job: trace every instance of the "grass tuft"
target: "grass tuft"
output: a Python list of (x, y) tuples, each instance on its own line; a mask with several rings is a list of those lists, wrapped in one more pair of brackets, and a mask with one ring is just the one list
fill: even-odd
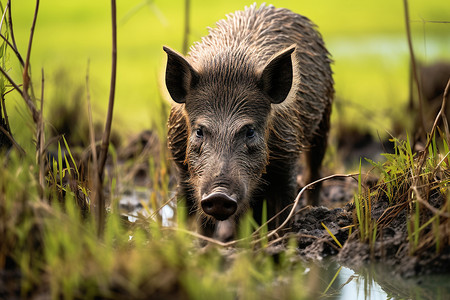
[[(431, 247), (435, 248), (437, 253), (450, 243), (450, 232), (444, 229), (450, 225), (448, 210), (450, 203), (447, 195), (450, 177), (448, 170), (448, 160), (449, 150), (445, 135), (441, 135), (439, 139), (434, 136), (430, 138), (427, 148), (414, 154), (408, 135), (406, 141), (401, 141), (397, 139), (391, 139), (395, 144), (395, 154), (384, 154), (387, 160), (383, 163), (378, 163), (368, 160), (380, 174), (380, 180), (376, 186), (363, 192), (360, 186), (355, 202), (359, 234), (362, 240), (374, 244), (377, 238), (377, 233), (406, 211), (406, 227), (408, 232), (409, 250), (410, 255), (426, 251)], [(372, 219), (370, 205), (385, 200), (389, 202), (389, 206), (378, 219)], [(361, 176), (359, 180), (361, 187)]]

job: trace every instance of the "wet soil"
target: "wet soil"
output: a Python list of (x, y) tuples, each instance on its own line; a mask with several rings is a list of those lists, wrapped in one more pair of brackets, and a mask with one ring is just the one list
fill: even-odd
[[(334, 179), (324, 183), (321, 193), (322, 207), (306, 207), (297, 213), (295, 221), (290, 230), (297, 238), (299, 256), (303, 260), (317, 262), (329, 257), (340, 264), (355, 270), (362, 269), (370, 263), (379, 262), (388, 267), (388, 271), (405, 278), (420, 275), (450, 273), (450, 245), (443, 245), (437, 252), (435, 247), (423, 247), (412, 253), (408, 237), (407, 223), (410, 215), (407, 206), (400, 210), (396, 210), (396, 215), (379, 228), (376, 241), (370, 245), (366, 242), (361, 242), (359, 234), (354, 226), (351, 233), (349, 228), (358, 223), (355, 208), (353, 202), (353, 196), (357, 190), (357, 182), (353, 178)], [(371, 215), (373, 220), (378, 220), (382, 217), (385, 217), (391, 208), (387, 199), (381, 199), (372, 203)], [(436, 208), (440, 208), (445, 202), (444, 197), (439, 191), (430, 196), (429, 203)], [(341, 249), (324, 227), (322, 223), (326, 226), (342, 245)], [(432, 212), (424, 209), (422, 217), (431, 217)], [(431, 225), (423, 231), (431, 231)], [(283, 251), (279, 246), (277, 251)]]
[[(307, 260), (320, 261), (327, 257), (335, 260), (340, 264), (356, 270), (363, 268), (369, 263), (379, 262), (387, 266), (391, 273), (405, 277), (429, 274), (450, 273), (450, 242), (444, 238), (438, 252), (431, 241), (425, 246), (413, 250), (408, 240), (408, 231), (407, 224), (410, 218), (409, 206), (405, 205), (392, 214), (392, 206), (386, 198), (380, 197), (371, 203), (371, 219), (378, 221), (383, 217), (383, 222), (377, 222), (379, 226), (375, 243), (362, 242), (356, 227), (349, 228), (358, 223), (353, 198), (358, 188), (357, 181), (352, 178), (334, 179), (324, 182), (321, 191), (321, 206), (302, 209), (297, 215), (291, 230), (297, 236), (298, 250), (301, 259)], [(347, 129), (341, 132), (338, 145), (338, 152), (346, 168), (357, 165), (361, 159), (363, 164), (365, 156), (377, 162), (382, 158), (379, 154), (394, 151), (392, 142), (376, 140), (370, 135)], [(438, 209), (445, 205), (445, 196), (439, 192), (434, 191), (430, 196), (428, 202), (433, 207)], [(364, 179), (364, 186), (373, 187), (379, 179), (373, 177)], [(428, 221), (434, 214), (428, 209), (423, 209), (421, 213), (421, 218)], [(327, 227), (342, 245), (341, 249), (324, 227), (322, 223)], [(423, 230), (424, 235), (431, 230), (431, 225)], [(441, 236), (448, 235), (449, 228), (445, 229)], [(386, 215), (394, 215), (387, 221)]]

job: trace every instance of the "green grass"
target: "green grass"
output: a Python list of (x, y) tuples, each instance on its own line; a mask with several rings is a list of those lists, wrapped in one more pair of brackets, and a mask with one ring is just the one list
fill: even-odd
[[(391, 129), (391, 117), (399, 117), (407, 100), (408, 64), (402, 2), (386, 0), (367, 3), (354, 0), (344, 2), (324, 0), (315, 2), (305, 1), (271, 1), (275, 6), (288, 8), (311, 18), (318, 26), (335, 61), (333, 68), (335, 75), (337, 99), (347, 103), (341, 117), (334, 114), (333, 118), (344, 118), (383, 135), (385, 130)], [(166, 113), (161, 103), (160, 90), (168, 100), (163, 81), (165, 58), (162, 46), (167, 45), (181, 51), (183, 24), (183, 1), (134, 0), (118, 2), (118, 68), (117, 91), (114, 128), (125, 134), (146, 128), (165, 125)], [(46, 90), (47, 100), (52, 103), (52, 90), (59, 84), (58, 79), (53, 79), (53, 74), (63, 69), (71, 75), (72, 84), (84, 86), (88, 59), (90, 63), (90, 81), (93, 105), (98, 112), (94, 117), (102, 122), (108, 97), (110, 62), (110, 10), (108, 1), (53, 1), (42, 1), (41, 3), (32, 55), (33, 69), (36, 82), (40, 81), (40, 69), (44, 69), (47, 80)], [(413, 22), (413, 31), (417, 55), (428, 62), (447, 55), (445, 51), (449, 37), (447, 24)], [(206, 27), (211, 26), (228, 13), (241, 9), (246, 5), (241, 1), (212, 2), (204, 1), (191, 1), (192, 27), (189, 42), (197, 41), (207, 33)], [(438, 0), (431, 2), (410, 1), (411, 19), (415, 21), (426, 20), (448, 21), (446, 0)], [(13, 3), (16, 37), (20, 49), (25, 52), (34, 5), (33, 1)], [(153, 2), (158, 11), (147, 5), (132, 13), (133, 9), (146, 2)], [(23, 126), (16, 117), (13, 123), (15, 133)], [(424, 47), (433, 37), (438, 42), (428, 43), (435, 51)], [(17, 101), (9, 101), (8, 106), (13, 107)], [(15, 77), (20, 76), (14, 68)]]
[[(361, 174), (358, 180), (359, 184), (358, 193), (355, 197), (355, 202), (358, 230), (361, 241), (366, 242), (373, 245), (378, 237), (376, 229), (385, 227), (403, 210), (407, 210), (406, 219), (410, 255), (433, 248), (439, 253), (442, 249), (448, 245), (449, 239), (448, 232), (442, 228), (449, 225), (448, 210), (449, 203), (448, 190), (449, 181), (448, 166), (448, 158), (449, 153), (448, 142), (443, 132), (439, 138), (429, 137), (430, 141), (428, 149), (417, 153), (412, 151), (412, 146), (408, 137), (406, 141), (395, 139), (395, 154), (385, 154), (386, 161), (377, 163), (369, 160), (380, 174), (379, 183), (374, 187), (361, 190)], [(388, 199), (389, 207), (378, 220), (373, 218), (371, 206), (384, 199)], [(432, 207), (438, 197), (442, 197), (440, 207)]]
[[(120, 216), (117, 206), (113, 204), (107, 217), (104, 236), (98, 237), (95, 216), (90, 214), (82, 216), (74, 194), (66, 182), (70, 168), (62, 168), (62, 161), (72, 159), (59, 153), (48, 179), (55, 182), (56, 192), (46, 188), (47, 192), (56, 194), (61, 190), (65, 190), (65, 196), (55, 196), (51, 205), (39, 197), (36, 167), (31, 157), (20, 158), (14, 155), (7, 160), (3, 156), (1, 163), (7, 167), (0, 169), (0, 236), (2, 243), (0, 250), (0, 265), (3, 270), (5, 261), (13, 260), (22, 273), (20, 294), (24, 297), (35, 296), (41, 293), (55, 299), (92, 299), (100, 297), (110, 299), (161, 297), (171, 297), (197, 299), (211, 298), (230, 299), (259, 299), (263, 297), (280, 297), (284, 299), (300, 299), (306, 295), (301, 283), (303, 279), (303, 267), (290, 262), (296, 251), (288, 251), (275, 258), (261, 250), (255, 251), (249, 244), (241, 244), (233, 256), (223, 255), (223, 249), (212, 247), (202, 250), (197, 248), (194, 236), (183, 230), (184, 226), (181, 222), (178, 228), (162, 227), (158, 219), (141, 219), (135, 224), (129, 223)], [(251, 233), (252, 221), (246, 220), (241, 228), (242, 237)], [(7, 269), (12, 268), (9, 262)]]
[[(57, 145), (56, 158), (49, 163), (44, 187), (38, 183), (39, 165), (36, 159), (34, 140), (35, 130), (18, 95), (8, 94), (8, 111), (14, 113), (10, 120), (17, 139), (27, 152), (23, 157), (13, 150), (9, 156), (0, 155), (0, 267), (20, 271), (20, 293), (23, 298), (33, 295), (50, 295), (53, 299), (136, 298), (163, 297), (186, 298), (255, 299), (268, 298), (299, 299), (308, 297), (303, 266), (293, 263), (296, 252), (294, 240), (288, 243), (288, 250), (274, 257), (264, 252), (269, 242), (264, 238), (267, 228), (261, 230), (258, 244), (246, 238), (233, 250), (212, 246), (199, 251), (196, 238), (186, 231), (181, 211), (178, 215), (178, 227), (163, 227), (157, 215), (131, 223), (122, 218), (117, 207), (117, 190), (123, 175), (114, 157), (112, 171), (106, 177), (105, 182), (110, 191), (111, 208), (107, 215), (104, 236), (97, 236), (97, 222), (91, 200), (92, 182), (81, 180), (76, 162), (65, 138)], [(341, 37), (348, 37), (356, 44), (364, 37), (380, 34), (403, 38), (403, 17), (401, 3), (386, 0), (368, 4), (357, 1), (346, 2), (345, 6), (332, 0), (317, 3), (273, 1), (276, 6), (285, 6), (309, 16), (319, 25), (332, 53), (337, 48), (335, 58), (336, 87), (339, 99), (349, 100), (358, 105), (354, 112), (344, 111), (345, 115), (364, 125), (364, 121), (353, 118), (365, 110), (386, 112), (406, 99), (405, 55), (382, 64), (385, 55), (369, 54), (349, 55), (345, 47), (339, 50)], [(75, 97), (77, 85), (84, 89), (88, 59), (91, 96), (95, 107), (101, 112), (106, 106), (108, 92), (110, 56), (109, 5), (104, 1), (43, 1), (38, 19), (36, 38), (33, 45), (32, 61), (35, 89), (39, 91), (40, 71), (43, 67), (46, 75), (45, 107), (51, 106), (52, 101), (68, 102), (83, 99)], [(126, 133), (148, 127), (157, 127), (163, 131), (167, 109), (160, 94), (165, 59), (160, 47), (165, 44), (181, 50), (182, 2), (156, 1), (157, 8), (163, 13), (166, 23), (161, 21), (152, 10), (145, 7), (119, 25), (119, 68), (115, 127)], [(378, 165), (383, 179), (377, 191), (379, 196), (388, 197), (392, 203), (398, 203), (399, 192), (403, 191), (408, 173), (419, 171), (419, 176), (426, 184), (437, 171), (445, 174), (448, 162), (440, 158), (449, 150), (446, 142), (439, 149), (433, 141), (423, 168), (419, 167), (408, 143), (397, 143), (397, 154), (387, 157), (387, 163)], [(410, 198), (411, 219), (408, 224), (412, 253), (432, 245), (438, 252), (448, 239), (440, 229), (449, 223), (435, 216), (424, 221), (419, 213), (422, 207), (417, 198)], [(205, 26), (210, 25), (226, 13), (242, 7), (241, 1), (222, 2), (212, 8), (206, 0), (192, 3), (193, 28), (190, 40), (197, 40), (206, 33)], [(378, 224), (370, 216), (371, 192), (367, 198), (360, 187), (357, 211), (362, 241), (376, 241)], [(25, 49), (33, 10), (32, 3), (13, 2), (15, 30), (20, 49)], [(149, 160), (154, 191), (161, 194), (164, 201), (168, 200), (168, 166)], [(432, 20), (443, 18), (442, 0), (428, 6), (413, 0), (413, 19), (419, 16)], [(13, 54), (8, 61), (2, 51), (2, 66), (12, 66), (11, 74), (19, 80), (21, 71), (15, 64)], [(140, 1), (119, 2), (119, 19), (127, 15)], [(248, 237), (256, 225), (246, 217), (241, 228), (241, 237)], [(387, 117), (376, 114), (366, 122), (379, 127)], [(153, 194), (147, 211), (154, 213), (161, 204)], [(448, 180), (444, 179), (432, 187), (448, 194)], [(62, 87), (58, 71), (70, 74)], [(1, 78), (1, 93), (5, 92), (4, 78)], [(437, 25), (436, 35), (446, 36)], [(441, 214), (450, 213), (448, 202)], [(97, 112), (96, 119), (103, 120), (103, 114)], [(69, 184), (75, 178), (75, 186)], [(348, 110), (355, 109), (353, 103)]]

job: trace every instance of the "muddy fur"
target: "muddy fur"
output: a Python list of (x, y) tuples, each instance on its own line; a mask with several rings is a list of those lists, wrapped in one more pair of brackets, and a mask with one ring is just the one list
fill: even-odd
[[(238, 11), (217, 23), (207, 36), (193, 46), (185, 58), (169, 48), (164, 48), (168, 55), (166, 82), (169, 92), (174, 101), (168, 123), (168, 145), (178, 169), (179, 177), (178, 197), (184, 200), (191, 215), (198, 217), (203, 234), (214, 235), (216, 221), (202, 213), (199, 204), (204, 194), (217, 187), (225, 189), (227, 193), (235, 195), (239, 207), (229, 222), (236, 223), (244, 212), (253, 207), (255, 219), (260, 219), (263, 199), (267, 200), (269, 218), (295, 199), (296, 185), (296, 175), (301, 151), (305, 153), (305, 184), (319, 178), (319, 170), (326, 147), (332, 99), (334, 93), (330, 59), (321, 37), (310, 20), (286, 9), (277, 9), (272, 6), (251, 6), (242, 11)], [(309, 204), (317, 204), (318, 188), (309, 194)], [(248, 139), (252, 129), (256, 135)], [(242, 137), (247, 133), (247, 139)]]

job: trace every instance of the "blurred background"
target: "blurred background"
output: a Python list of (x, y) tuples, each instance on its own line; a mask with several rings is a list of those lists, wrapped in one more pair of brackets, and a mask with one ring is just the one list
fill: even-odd
[[(406, 34), (403, 1), (397, 0), (361, 1), (357, 0), (335, 1), (330, 0), (304, 1), (289, 1), (275, 0), (268, 2), (278, 7), (285, 7), (308, 17), (317, 25), (334, 60), (332, 67), (335, 81), (336, 101), (332, 117), (333, 121), (367, 131), (376, 136), (386, 137), (398, 123), (410, 126), (413, 121), (406, 111), (409, 99), (409, 53)], [(49, 0), (41, 1), (31, 56), (33, 77), (36, 91), (40, 90), (41, 68), (45, 75), (45, 114), (50, 123), (56, 122), (63, 113), (61, 107), (71, 107), (85, 115), (86, 109), (86, 76), (89, 76), (89, 88), (95, 119), (103, 125), (108, 100), (111, 64), (111, 33), (110, 2), (86, 0), (68, 1)], [(156, 0), (119, 0), (117, 13), (118, 23), (118, 73), (113, 128), (122, 138), (152, 127), (163, 134), (170, 101), (163, 82), (166, 58), (161, 46), (167, 45), (181, 52), (183, 40), (185, 0), (160, 1)], [(450, 61), (450, 3), (446, 0), (409, 0), (409, 5), (414, 49), (420, 64), (429, 64), (439, 60)], [(231, 12), (242, 9), (253, 2), (236, 0), (218, 1), (190, 0), (191, 29), (189, 36), (189, 44), (199, 40), (215, 22)], [(19, 50), (25, 54), (36, 1), (24, 0), (14, 0), (12, 4), (14, 30)], [(12, 129), (20, 142), (18, 133), (24, 125), (20, 118), (24, 111), (17, 95), (10, 95), (8, 102)], [(11, 75), (21, 83), (21, 75), (14, 56), (10, 53)], [(76, 120), (69, 123), (73, 127), (77, 126)]]

